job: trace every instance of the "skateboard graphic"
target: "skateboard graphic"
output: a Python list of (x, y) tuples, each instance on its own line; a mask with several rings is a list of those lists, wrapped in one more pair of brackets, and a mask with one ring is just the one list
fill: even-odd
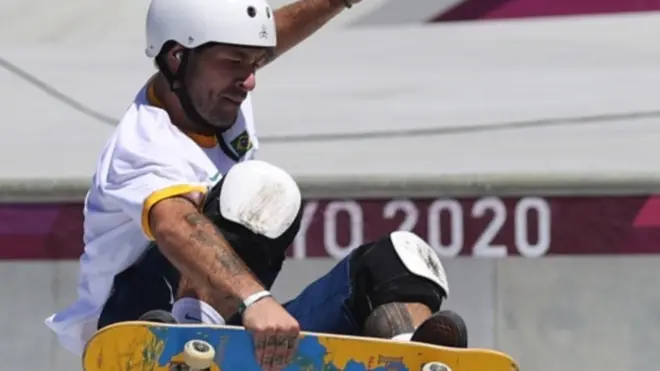
[[(261, 371), (255, 360), (251, 334), (241, 327), (169, 324), (136, 321), (114, 324), (99, 330), (87, 344), (83, 357), (83, 370), (88, 371), (140, 371), (177, 370), (177, 365), (187, 365), (189, 370), (201, 370), (209, 368), (213, 371)], [(284, 370), (289, 371), (492, 371), (518, 371), (518, 366), (512, 358), (500, 352), (484, 349), (456, 349), (409, 342), (399, 342), (378, 339), (302, 332), (294, 361)]]

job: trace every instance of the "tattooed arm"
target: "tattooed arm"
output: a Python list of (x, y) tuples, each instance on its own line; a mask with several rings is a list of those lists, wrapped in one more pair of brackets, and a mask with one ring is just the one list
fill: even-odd
[[(277, 46), (269, 57), (261, 67), (269, 63), (316, 32), (329, 21), (340, 13), (345, 8), (345, 4), (344, 0), (297, 0), (297, 1), (277, 9), (274, 13), (277, 33)], [(357, 3), (357, 0), (353, 0), (352, 3)]]
[(199, 212), (194, 202), (187, 197), (172, 197), (159, 202), (151, 208), (149, 223), (152, 232), (161, 251), (180, 272), (182, 276), (192, 281), (195, 286), (202, 288), (213, 297), (207, 299), (224, 317), (233, 314), (244, 299), (251, 294), (263, 290), (263, 286), (257, 280), (212, 222)]

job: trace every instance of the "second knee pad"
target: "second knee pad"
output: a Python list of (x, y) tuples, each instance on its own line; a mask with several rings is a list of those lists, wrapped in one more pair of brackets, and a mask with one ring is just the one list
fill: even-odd
[(363, 245), (354, 251), (351, 259), (351, 273), (354, 289), (352, 297), (354, 313), (361, 324), (373, 310), (379, 306), (392, 302), (422, 303), (428, 306), (433, 312), (439, 310), (442, 302), (448, 295), (449, 289), (444, 268), (435, 251), (423, 240), (411, 232), (395, 232), (375, 242)]

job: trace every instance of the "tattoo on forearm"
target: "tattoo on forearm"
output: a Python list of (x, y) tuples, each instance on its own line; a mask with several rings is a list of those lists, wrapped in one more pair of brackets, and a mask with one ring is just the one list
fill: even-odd
[(213, 223), (200, 214), (196, 213), (185, 215), (185, 219), (190, 225), (195, 228), (190, 236), (191, 240), (207, 246), (216, 247), (216, 259), (229, 274), (233, 275), (238, 275), (247, 272), (247, 268), (245, 264), (235, 252), (230, 248), (224, 248), (219, 245), (220, 233)]
[(192, 214), (188, 214), (184, 217), (187, 222), (192, 226), (198, 226), (206, 221), (204, 217), (204, 216), (199, 213), (190, 213)]
[(179, 296), (196, 297), (211, 304), (226, 318), (232, 315), (237, 309), (242, 297), (261, 288), (261, 284), (226, 240), (214, 223), (192, 207), (191, 201), (184, 198), (171, 198), (168, 202), (169, 207), (153, 209), (152, 230), (156, 236), (159, 247), (167, 258), (179, 269), (182, 277), (179, 283)]
[(190, 236), (191, 240), (201, 244), (215, 248), (217, 262), (219, 262), (225, 270), (232, 275), (237, 275), (246, 272), (245, 265), (233, 250), (219, 246), (219, 238), (223, 238), (218, 234), (220, 233), (215, 226), (215, 225), (200, 214), (194, 213), (185, 216), (185, 219), (194, 229)]
[(389, 303), (380, 306), (373, 311), (366, 320), (364, 327), (364, 335), (372, 337), (383, 338), (390, 338), (403, 333), (409, 333), (415, 330), (412, 316), (404, 303)]

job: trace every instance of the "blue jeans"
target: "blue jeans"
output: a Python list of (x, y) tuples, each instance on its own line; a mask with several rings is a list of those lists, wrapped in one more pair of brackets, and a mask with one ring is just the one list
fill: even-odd
[(347, 307), (347, 301), (351, 294), (350, 267), (350, 260), (347, 256), (337, 264), (331, 271), (308, 286), (295, 298), (284, 305), (285, 309), (298, 321), (303, 331), (321, 332), (337, 334), (356, 335), (359, 328)]

